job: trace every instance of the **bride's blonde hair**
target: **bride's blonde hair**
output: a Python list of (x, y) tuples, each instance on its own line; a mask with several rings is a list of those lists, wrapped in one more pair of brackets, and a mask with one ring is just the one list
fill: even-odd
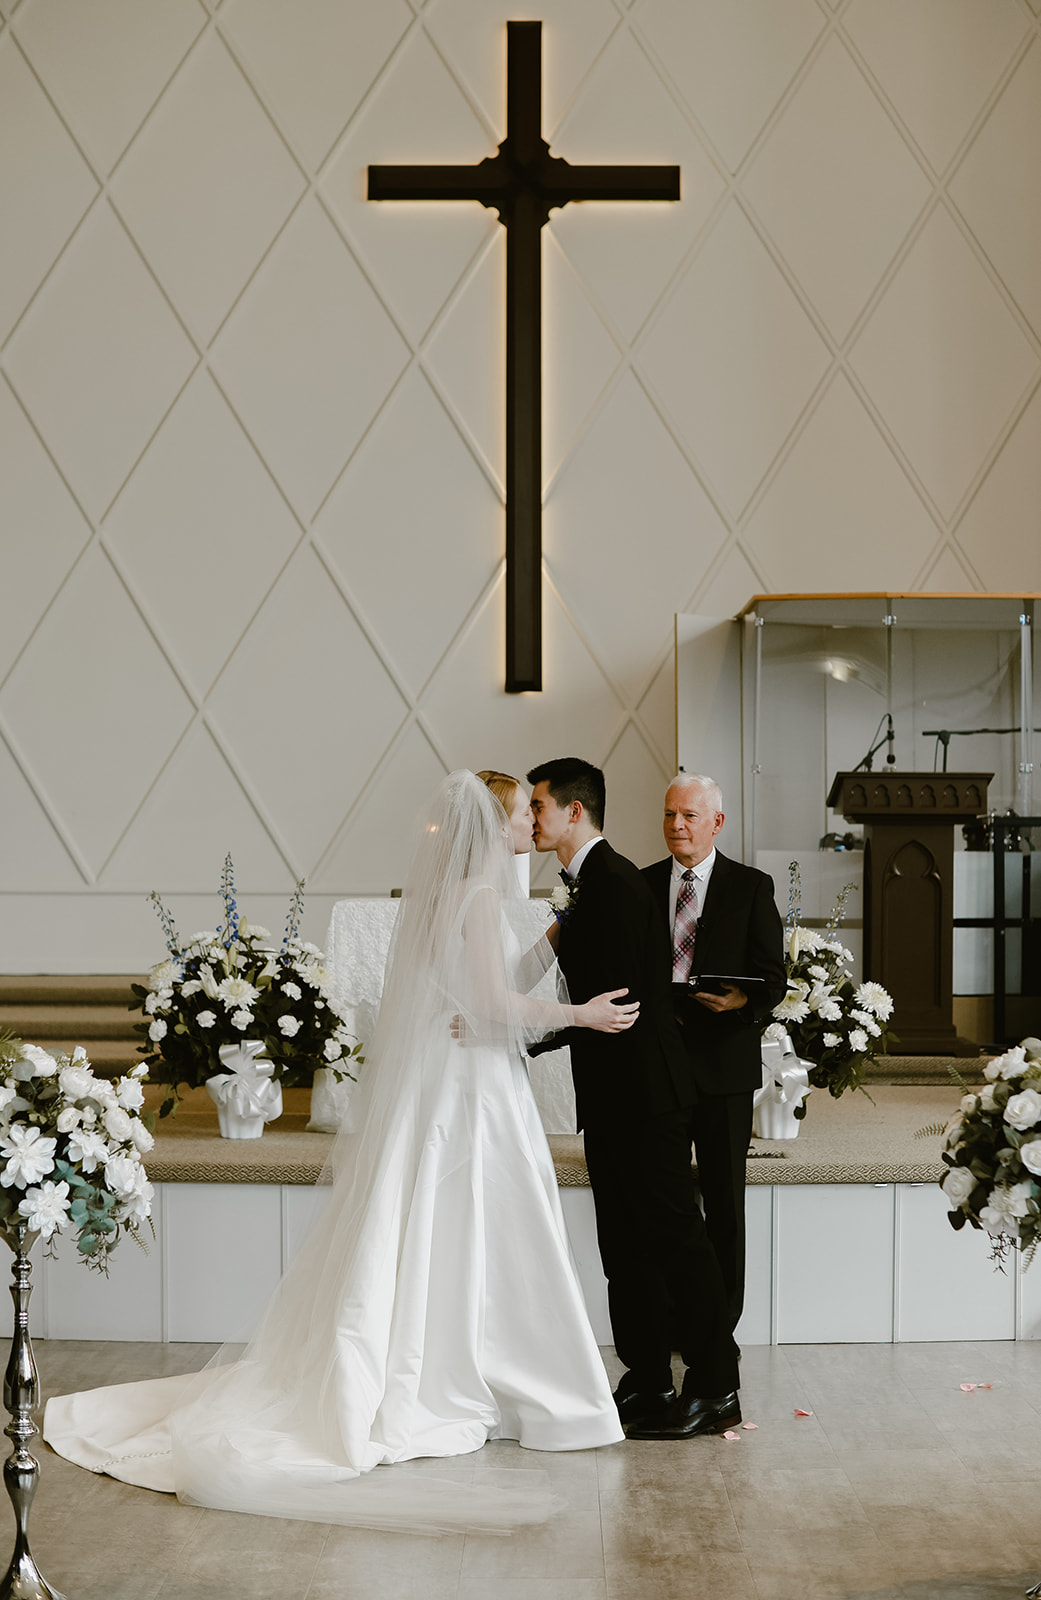
[(494, 770), (479, 770), (475, 775), (491, 792), (502, 806), (507, 816), (510, 815), (519, 784), (519, 780), (510, 775)]

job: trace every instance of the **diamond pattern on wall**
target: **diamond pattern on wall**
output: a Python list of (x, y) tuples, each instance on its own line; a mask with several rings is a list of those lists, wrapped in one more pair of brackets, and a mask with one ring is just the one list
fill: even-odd
[[(29, 638), (56, 589), (91, 537), (91, 530), (7, 386), (0, 383), (0, 478), (3, 512), (3, 585), (7, 601), (0, 637), (0, 683)], [(40, 529), (46, 529), (46, 538), (40, 537)]]
[(209, 699), (208, 722), (246, 783), (263, 819), (292, 864), (294, 876), (304, 876), (305, 866), (324, 849), (405, 715), (405, 705), (379, 659), (312, 550), (302, 548), (290, 564), (225, 669)]
[(208, 19), (205, 11), (195, 0), (162, 0), (161, 4), (142, 6), (138, 0), (94, 0), (86, 7), (74, 0), (51, 0), (46, 4), (24, 5), (13, 23), (18, 42), (70, 130), (100, 174), (107, 175), (138, 129)]
[(852, 351), (851, 363), (943, 514), (950, 515), (978, 473), (1037, 369), (1037, 357), (985, 270), (945, 210), (935, 211)]
[[(653, 393), (695, 461), (699, 461), (731, 511), (739, 511), (748, 501), (828, 367), (828, 350), (742, 212), (731, 204), (640, 347), (640, 363)], [(700, 375), (697, 385), (690, 383), (691, 372)]]
[(36, 631), (0, 692), (0, 718), (26, 760), (51, 809), (72, 838), (90, 872), (97, 875), (126, 824), (191, 719), (191, 704), (103, 553), (93, 549), (78, 564)]
[(1028, 24), (1015, 0), (989, 0), (984, 7), (970, 0), (853, 0), (843, 19), (845, 28), (887, 97), (934, 168), (943, 170), (964, 140), (1025, 35)]
[(295, 508), (306, 518), (314, 514), (408, 360), (408, 351), (332, 224), (314, 201), (307, 201), (297, 211), (216, 340), (211, 355), (213, 370), (240, 418)]
[(345, 5), (342, 0), (294, 0), (290, 6), (279, 0), (226, 0), (219, 17), (219, 28), (232, 45), (273, 116), (302, 160), (314, 169), (321, 165), (413, 19), (405, 0), (379, 0), (379, 5)]
[[(744, 190), (815, 307), (838, 339), (846, 335), (932, 191), (930, 184), (842, 45), (833, 39), (822, 50), (782, 114), (769, 141), (752, 163)], [(820, 129), (828, 128), (828, 138), (820, 138)]]
[[(4, 220), (4, 269), (0, 277), (0, 340), (1, 344), (97, 192), (96, 181), (20, 53), (9, 45), (0, 50), (0, 215)], [(38, 204), (41, 185), (49, 198), (46, 207)]]
[(665, 73), (732, 172), (737, 170), (821, 31), (825, 21), (813, 0), (775, 0), (767, 6), (756, 0), (644, 0), (634, 11), (636, 24)]
[(840, 376), (831, 384), (748, 521), (743, 542), (757, 561), (772, 592), (839, 590), (850, 581), (850, 549), (863, 551), (862, 577), (851, 587), (874, 588), (873, 572), (884, 569), (893, 588), (909, 587), (936, 540), (938, 528), (844, 376)]
[[(182, 316), (203, 340), (211, 337), (306, 186), (304, 178), (222, 43), (211, 33), (195, 50), (119, 168), (111, 188), (116, 207)], [(262, 186), (252, 180), (258, 168), (266, 175)]]
[[(385, 890), (403, 878), (413, 802), (450, 766), (495, 764), (514, 771), (571, 748), (607, 764), (613, 842), (638, 857), (657, 856), (661, 787), (674, 762), (672, 613), (727, 615), (768, 587), (1040, 587), (1041, 350), (1037, 168), (1041, 0), (544, 0), (544, 133), (570, 161), (679, 162), (683, 197), (676, 206), (568, 206), (544, 232), (545, 693), (503, 695), (504, 231), (478, 204), (371, 205), (364, 199), (367, 162), (481, 159), (505, 135), (505, 34), (514, 0), (34, 0), (1, 4), (0, 150), (0, 539), (8, 614), (0, 650), (0, 893), (18, 891), (19, 916), (0, 917), (0, 970), (38, 970), (53, 958), (55, 926), (78, 930), (59, 947), (66, 970), (132, 971), (155, 954), (155, 928), (141, 896), (153, 885), (206, 920), (223, 851), (235, 851), (244, 898), (281, 907), (293, 875), (308, 873), (324, 895)], [(538, 858), (532, 882), (551, 882), (554, 863)]]
[(68, 247), (8, 343), (4, 356), (7, 375), (72, 488), (90, 514), (99, 515), (111, 500), (195, 364), (196, 352), (107, 204), (96, 207)]
[[(500, 226), (495, 213), (475, 202), (368, 202), (364, 169), (370, 163), (456, 162), (472, 166), (494, 151), (494, 143), (424, 31), (412, 30), (323, 174), (322, 192), (334, 215), (343, 225), (365, 266), (371, 270), (396, 320), (410, 339), (421, 340), (453, 291), (469, 263)], [(414, 270), (417, 259), (422, 259), (423, 272)], [(435, 143), (430, 128), (437, 128)]]
[[(502, 560), (502, 504), (424, 377), (415, 369), (402, 382), (361, 446), (351, 471), (342, 477), (314, 523), (314, 536), (374, 632), (382, 655), (417, 695), (441, 656), (443, 637), (452, 637), (494, 576)], [(445, 540), (442, 521), (459, 531), (453, 540)], [(434, 615), (440, 628), (435, 634), (425, 624)], [(372, 508), (379, 506), (378, 524)]]
[(108, 545), (149, 619), (172, 652), (185, 679), (201, 698), (211, 687), (300, 538), (300, 527), (209, 375), (199, 372), (190, 382), (105, 520)]
[(1041, 337), (1041, 162), (1037, 159), (1041, 144), (1041, 42), (1036, 42), (1021, 63), (1001, 99), (984, 124), (951, 183), (951, 195), (1021, 311), (1030, 320), (1035, 334)]

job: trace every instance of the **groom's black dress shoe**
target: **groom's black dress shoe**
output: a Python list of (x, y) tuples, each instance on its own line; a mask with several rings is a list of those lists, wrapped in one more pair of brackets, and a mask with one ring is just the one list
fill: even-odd
[(677, 1398), (675, 1388), (657, 1392), (633, 1389), (625, 1390), (621, 1384), (613, 1396), (618, 1410), (620, 1422), (626, 1427), (644, 1422), (651, 1424), (657, 1420), (664, 1421)]
[(688, 1439), (702, 1434), (721, 1433), (741, 1423), (740, 1401), (736, 1391), (723, 1396), (710, 1398), (682, 1396), (671, 1405), (657, 1424), (653, 1420), (628, 1428), (627, 1437), (637, 1439)]

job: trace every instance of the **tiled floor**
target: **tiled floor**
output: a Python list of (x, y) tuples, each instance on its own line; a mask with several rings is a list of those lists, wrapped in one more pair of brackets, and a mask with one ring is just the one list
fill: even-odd
[[(76, 1469), (41, 1447), (43, 1472), (31, 1519), (32, 1547), (46, 1579), (71, 1600), (699, 1600), (1009, 1600), (1041, 1576), (1041, 1343), (751, 1347), (743, 1355), (743, 1407), (757, 1431), (742, 1431), (740, 1441), (630, 1442), (596, 1452), (542, 1456), (502, 1442), (485, 1446), (481, 1465), (543, 1467), (568, 1506), (552, 1523), (505, 1539), (485, 1536), (411, 1537), (204, 1511)], [(195, 1368), (209, 1355), (208, 1347), (40, 1342), (35, 1347), (45, 1394)], [(993, 1383), (994, 1389), (963, 1393), (962, 1382)]]

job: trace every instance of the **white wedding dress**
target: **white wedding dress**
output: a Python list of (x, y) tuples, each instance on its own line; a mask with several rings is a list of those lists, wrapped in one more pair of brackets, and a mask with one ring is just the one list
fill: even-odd
[[(497, 1474), (506, 1487), (478, 1487), (467, 1474), (438, 1478), (434, 1467), (389, 1469), (421, 1457), (460, 1457), (499, 1437), (539, 1451), (584, 1449), (624, 1437), (570, 1258), (553, 1165), (502, 988), (530, 1034), (555, 1007), (522, 996), (544, 969), (536, 952), (521, 955), (484, 873), (440, 890), (410, 923), (403, 909), (384, 1006), (406, 1013), (380, 1022), (372, 1068), (366, 1063), (335, 1151), (332, 1195), (244, 1352), (193, 1375), (127, 1384), (50, 1400), (42, 1433), (54, 1450), (81, 1466), (200, 1505), (310, 1520), (413, 1529), (502, 1528), (545, 1517), (554, 1509), (536, 1474)], [(466, 1038), (452, 1038), (452, 1017), (462, 1015)]]

